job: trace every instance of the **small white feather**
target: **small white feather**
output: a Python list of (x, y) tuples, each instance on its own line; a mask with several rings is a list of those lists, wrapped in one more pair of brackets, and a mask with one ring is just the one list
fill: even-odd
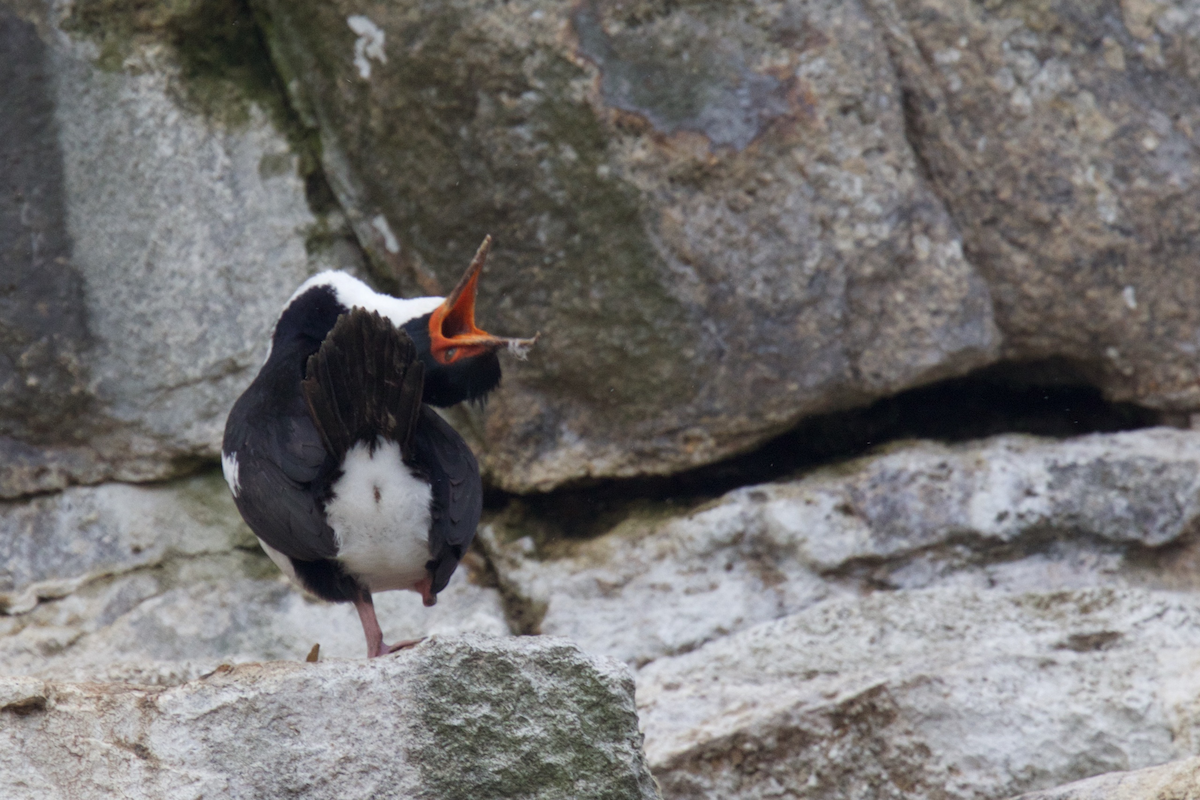
[(302, 589), (306, 589), (296, 574), (294, 566), (289, 558), (284, 554), (270, 546), (261, 539), (258, 539), (260, 546), (269, 557), (290, 580)]
[(240, 492), (239, 468), (236, 451), (228, 454), (222, 453), (221, 461), (224, 477), (234, 497), (237, 498)]

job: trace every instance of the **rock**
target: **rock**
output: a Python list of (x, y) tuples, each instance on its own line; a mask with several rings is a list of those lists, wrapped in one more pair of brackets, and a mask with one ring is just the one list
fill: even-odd
[(217, 455), (226, 413), (262, 361), (271, 324), (284, 300), (305, 277), (320, 267), (354, 263), (341, 249), (337, 217), (310, 210), (298, 151), (289, 140), (285, 105), (248, 15), (227, 0), (132, 4), (89, 0), (65, 5), (46, 2), (0, 2), (0, 33), (7, 55), (0, 80), (0, 105), (9, 110), (1, 124), (0, 272), (5, 280), (0, 337), (0, 497), (9, 498), (114, 478), (140, 481), (180, 474)]
[(1029, 793), (1021, 796), (1020, 800), (1175, 800), (1197, 796), (1200, 792), (1200, 758), (1191, 758), (1131, 772), (1110, 773), (1049, 790)]
[[(299, 660), (318, 642), (325, 658), (360, 658), (366, 650), (360, 625), (352, 606), (329, 604), (310, 598), (291, 586), (262, 552), (239, 517), (220, 474), (211, 474), (150, 488), (111, 484), (83, 487), (0, 508), (0, 547), (5, 568), (0, 578), (8, 611), (0, 619), (0, 670), (2, 674), (85, 681), (105, 680), (171, 686), (212, 671), (220, 664), (280, 659)], [(470, 557), (432, 608), (426, 610), (415, 592), (383, 592), (375, 598), (380, 621), (389, 640), (473, 631), (502, 636), (509, 633), (497, 591), (468, 581)]]
[(900, 93), (882, 40), (858, 2), (789, 2), (754, 6), (523, 2), (373, 5), (356, 0), (252, 1), (300, 115), (320, 133), (325, 170), (358, 235), (383, 273), (396, 271), (405, 292), (426, 294), (450, 289), (485, 233), (497, 235), (492, 264), (481, 285), (480, 320), (501, 334), (544, 334), (528, 363), (506, 370), (505, 385), (476, 425), (488, 480), (509, 491), (530, 492), (585, 478), (669, 473), (746, 450), (812, 413), (856, 404), (991, 362), (999, 349), (987, 286), (962, 256), (958, 232), (925, 182), (907, 141)]
[(255, 664), (221, 669), (201, 680), (166, 690), (134, 689), (103, 684), (46, 683), (41, 689), (25, 679), (0, 679), (0, 696), (44, 697), (44, 706), (7, 707), (0, 737), (0, 788), (8, 798), (206, 797), (401, 798), (654, 798), (659, 796), (644, 762), (629, 672), (617, 662), (587, 656), (563, 640), (466, 636), (434, 639), (392, 657), (352, 662)]
[[(366, 644), (353, 606), (326, 603), (304, 595), (277, 575), (273, 565), (257, 554), (192, 557), (96, 582), (57, 602), (43, 604), (27, 615), (0, 619), (0, 673), (77, 681), (112, 681), (159, 686), (176, 685), (208, 673), (220, 665), (272, 660), (301, 661), (314, 644), (320, 644), (320, 658), (363, 658)], [(377, 612), (388, 641), (471, 632), (507, 637), (509, 632), (496, 590), (473, 585), (461, 571), (440, 595), (437, 607), (425, 610), (415, 593), (383, 592), (376, 599)]]
[(30, 611), (41, 598), (60, 597), (101, 576), (158, 564), (172, 556), (224, 552), (239, 546), (253, 546), (218, 474), (210, 473), (203, 477), (188, 479), (166, 488), (110, 484), (94, 487), (78, 487), (28, 501), (0, 504), (0, 603), (7, 614)]
[(1135, 769), (1195, 752), (1198, 717), (1194, 699), (1200, 691), (1200, 602), (1195, 595), (1141, 590), (1093, 589), (1045, 593), (947, 588), (878, 593), (866, 597), (837, 599), (708, 644), (692, 653), (658, 660), (639, 672), (638, 693), (650, 764), (667, 798), (776, 798), (783, 787), (802, 787), (806, 798), (997, 798), (1060, 784), (1100, 772)]
[(1175, 542), (1185, 546), (1200, 523), (1200, 433), (1161, 428), (1057, 441), (1010, 435), (950, 447), (927, 442), (897, 444), (882, 452), (787, 482), (742, 488), (686, 515), (635, 514), (605, 535), (589, 540), (563, 540), (541, 546), (527, 533), (531, 521), (513, 512), (480, 530), (505, 590), (527, 618), (515, 621), (527, 629), (571, 637), (588, 650), (642, 665), (661, 656), (685, 652), (724, 635), (843, 596), (878, 588), (913, 589), (950, 584), (1021, 591), (1131, 584), (1197, 588), (1186, 557), (1177, 568), (1153, 550)]
[(32, 678), (5, 678), (0, 681), (0, 712), (6, 711), (16, 713), (28, 712), (44, 709), (47, 701), (48, 689), (44, 681)]
[(1200, 324), (1200, 278), (1194, 268), (1200, 225), (1200, 55), (1200, 9), (1194, 1), (1112, 3), (1099, 7), (1075, 2), (982, 4), (965, 0), (868, 0), (886, 38), (904, 92), (912, 142), (962, 235), (967, 259), (987, 278), (1007, 357), (1028, 359), (1054, 355), (1074, 361), (1107, 395), (1161, 408), (1191, 410), (1200, 406), (1196, 332)]

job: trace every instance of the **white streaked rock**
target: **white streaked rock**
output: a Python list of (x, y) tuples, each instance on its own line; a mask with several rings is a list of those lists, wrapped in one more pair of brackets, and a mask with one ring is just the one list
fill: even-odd
[(1162, 428), (1058, 441), (1011, 435), (955, 446), (911, 442), (789, 482), (742, 488), (684, 517), (648, 519), (633, 517), (598, 539), (569, 544), (539, 558), (528, 539), (513, 541), (503, 518), (481, 531), (506, 586), (533, 607), (545, 610), (541, 631), (574, 638), (587, 649), (641, 665), (665, 654), (684, 652), (721, 636), (804, 609), (820, 601), (875, 587), (912, 588), (945, 585), (1033, 590), (1163, 580), (1162, 576), (1124, 558), (1130, 547), (1139, 552), (1183, 539), (1200, 525), (1200, 433)]
[[(74, 680), (114, 680), (171, 685), (204, 674), (222, 663), (303, 658), (316, 642), (327, 657), (360, 658), (365, 654), (364, 634), (352, 606), (323, 603), (295, 589), (268, 559), (238, 515), (221, 476), (215, 473), (162, 485), (138, 487), (118, 484), (84, 487), (0, 508), (0, 549), (7, 613), (0, 616), (0, 674), (41, 676)], [(467, 565), (461, 566), (435, 607), (426, 609), (415, 592), (382, 592), (375, 595), (379, 620), (389, 640), (415, 638), (433, 633), (479, 632), (500, 636), (509, 634), (497, 590), (470, 584)]]
[(1053, 786), (1106, 771), (1136, 769), (1192, 754), (1200, 744), (1200, 598), (1191, 593), (1097, 589), (1044, 593), (946, 588), (875, 593), (867, 597), (833, 600), (794, 615), (729, 636), (684, 655), (659, 659), (639, 672), (638, 697), (650, 761), (666, 797), (753, 800), (779, 796), (780, 787), (802, 787), (810, 800), (867, 796), (908, 800), (998, 797)]

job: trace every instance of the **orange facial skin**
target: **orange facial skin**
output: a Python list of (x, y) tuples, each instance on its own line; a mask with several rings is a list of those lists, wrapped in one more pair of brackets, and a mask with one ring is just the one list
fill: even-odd
[(475, 323), (475, 306), (478, 281), (491, 246), (492, 238), (488, 234), (480, 246), (465, 273), (454, 289), (430, 316), (429, 329), (432, 355), (437, 362), (446, 365), (490, 351), (507, 348), (520, 355), (537, 341), (538, 335), (528, 339), (514, 339), (493, 336), (478, 328)]

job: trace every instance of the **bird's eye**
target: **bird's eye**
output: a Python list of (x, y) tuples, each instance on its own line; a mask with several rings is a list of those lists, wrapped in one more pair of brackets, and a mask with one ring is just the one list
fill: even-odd
[(448, 363), (454, 360), (457, 354), (457, 348), (450, 348), (445, 351), (445, 358)]

